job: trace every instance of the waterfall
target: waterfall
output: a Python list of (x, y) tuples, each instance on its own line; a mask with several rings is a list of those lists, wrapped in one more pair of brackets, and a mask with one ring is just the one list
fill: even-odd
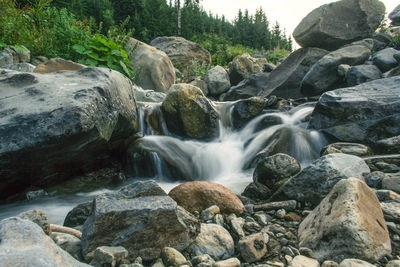
[[(252, 163), (259, 153), (274, 154), (280, 152), (288, 154), (296, 158), (303, 167), (318, 157), (323, 146), (327, 144), (322, 135), (315, 131), (306, 130), (307, 124), (306, 119), (312, 112), (315, 106), (307, 104), (293, 108), (287, 112), (267, 111), (248, 122), (241, 130), (234, 130), (231, 125), (232, 111), (232, 102), (217, 102), (213, 104), (220, 115), (220, 132), (217, 138), (209, 142), (205, 142), (190, 140), (183, 140), (174, 136), (148, 134), (139, 140), (142, 148), (155, 154), (179, 173), (179, 178), (185, 180), (205, 180), (217, 182), (226, 185), (238, 194), (252, 179), (252, 172), (254, 168), (254, 163)], [(167, 177), (163, 169), (159, 169), (156, 177)], [(273, 125), (264, 128), (265, 121), (274, 121)]]

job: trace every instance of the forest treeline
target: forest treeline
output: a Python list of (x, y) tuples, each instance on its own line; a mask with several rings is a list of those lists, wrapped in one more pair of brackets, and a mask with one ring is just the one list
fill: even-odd
[[(280, 26), (278, 22), (271, 23), (267, 17), (265, 11), (260, 8), (254, 14), (250, 14), (248, 10), (239, 10), (235, 20), (232, 22), (226, 20), (224, 16), (220, 17), (211, 13), (207, 13), (201, 6), (201, 1), (195, 0), (168, 1), (164, 0), (53, 0), (52, 5), (59, 7), (65, 7), (80, 19), (92, 17), (98, 22), (102, 22), (104, 32), (112, 25), (122, 23), (129, 15), (130, 19), (125, 27), (133, 29), (133, 36), (138, 39), (148, 43), (155, 38), (159, 36), (170, 36), (177, 35), (178, 2), (181, 2), (181, 36), (187, 39), (199, 42), (213, 38), (213, 43), (218, 44), (234, 45), (238, 44), (256, 49), (271, 50), (278, 48), (291, 50), (292, 44), (291, 38), (287, 38), (285, 32)], [(217, 47), (211, 47), (211, 50), (217, 50)]]

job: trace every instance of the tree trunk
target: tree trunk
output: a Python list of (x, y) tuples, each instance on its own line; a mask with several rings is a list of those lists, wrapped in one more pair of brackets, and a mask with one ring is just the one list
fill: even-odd
[(181, 36), (181, 11), (180, 0), (177, 0), (177, 32), (178, 36)]

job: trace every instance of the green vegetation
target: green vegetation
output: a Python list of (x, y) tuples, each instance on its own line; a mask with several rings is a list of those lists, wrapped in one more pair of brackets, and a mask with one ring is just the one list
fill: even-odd
[(399, 33), (395, 36), (394, 36), (390, 44), (390, 46), (391, 46), (396, 49), (399, 50), (400, 50), (400, 33)]
[[(83, 63), (90, 66), (105, 66), (119, 71), (132, 78), (134, 73), (126, 52), (124, 49), (127, 38), (133, 34), (134, 37), (147, 43), (159, 36), (172, 36), (177, 34), (177, 1), (166, 0), (16, 0), (0, 0), (0, 48), (9, 45), (23, 45), (31, 51), (32, 56), (58, 57)], [(183, 5), (181, 9), (181, 33), (184, 38), (197, 42), (211, 52), (214, 65), (227, 65), (235, 57), (244, 53), (248, 53), (252, 55), (258, 54), (262, 51), (269, 61), (276, 62), (288, 54), (291, 49), (292, 41), (285, 36), (277, 22), (271, 27), (264, 11), (260, 8), (251, 16), (247, 10), (238, 12), (237, 18), (232, 23), (223, 18), (204, 11), (199, 0), (182, 0)], [(204, 73), (210, 67), (202, 66), (193, 61), (192, 73)]]

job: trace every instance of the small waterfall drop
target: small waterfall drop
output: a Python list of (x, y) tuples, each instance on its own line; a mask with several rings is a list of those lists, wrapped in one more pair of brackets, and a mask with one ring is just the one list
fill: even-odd
[[(205, 142), (190, 140), (184, 140), (171, 136), (147, 135), (139, 140), (141, 148), (156, 154), (171, 167), (178, 171), (180, 178), (184, 180), (206, 180), (215, 182), (225, 185), (237, 193), (241, 193), (245, 186), (252, 181), (252, 175), (257, 155), (263, 153), (269, 155), (281, 152), (288, 154), (296, 158), (302, 166), (308, 165), (313, 160), (319, 156), (319, 152), (326, 142), (322, 135), (315, 131), (306, 130), (307, 123), (306, 119), (314, 109), (313, 105), (307, 104), (293, 108), (287, 112), (266, 111), (262, 114), (248, 122), (242, 129), (236, 130), (232, 128), (232, 102), (216, 102), (215, 107), (220, 115), (220, 132), (219, 137), (209, 142)], [(161, 173), (157, 173), (157, 177), (167, 177), (160, 168)]]

